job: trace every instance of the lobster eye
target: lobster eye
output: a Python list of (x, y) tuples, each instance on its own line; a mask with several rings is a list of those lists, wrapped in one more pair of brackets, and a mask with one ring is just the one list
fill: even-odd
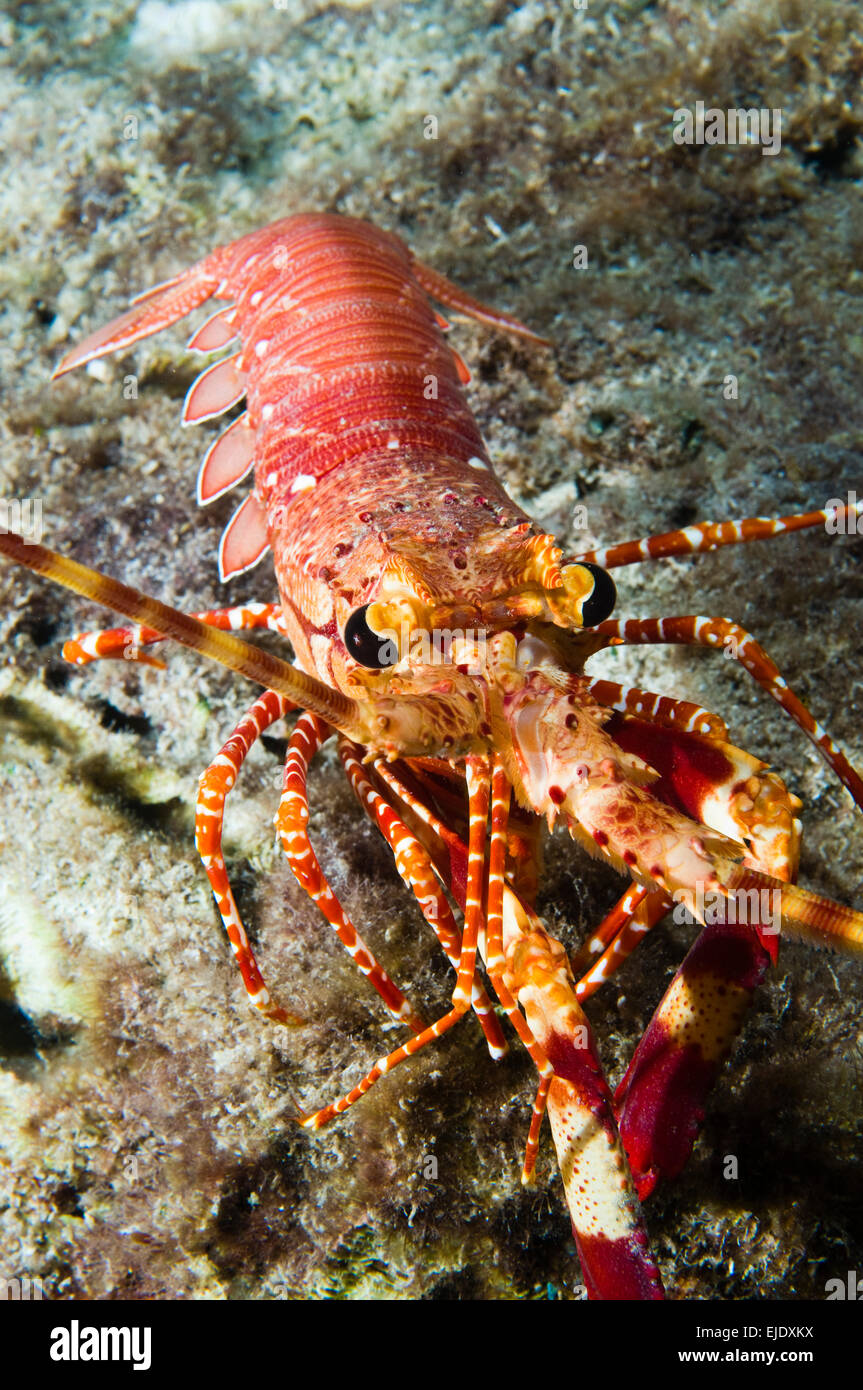
[(370, 669), (383, 669), (396, 664), (399, 660), (399, 652), (396, 642), (373, 631), (368, 624), (366, 615), (370, 605), (366, 605), (353, 612), (345, 624), (344, 633), (344, 643), (349, 654), (362, 665)]
[(594, 580), (593, 590), (583, 601), (581, 609), (583, 626), (592, 627), (606, 620), (614, 610), (617, 596), (615, 584), (607, 571), (594, 563), (584, 561), (579, 563), (582, 568), (590, 572)]

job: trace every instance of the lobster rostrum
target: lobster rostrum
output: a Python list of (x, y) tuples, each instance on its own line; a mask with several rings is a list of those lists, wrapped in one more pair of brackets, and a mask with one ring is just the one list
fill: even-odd
[[(289, 741), (277, 824), (290, 865), (409, 1037), (345, 1096), (302, 1120), (314, 1129), (345, 1110), (382, 1076), (474, 1010), (495, 1058), (507, 1045), (477, 963), (481, 955), (494, 998), (535, 1061), (539, 1078), (522, 1175), (531, 1180), (543, 1114), (548, 1111), (588, 1294), (603, 1298), (660, 1298), (664, 1291), (646, 1240), (639, 1200), (683, 1167), (697, 1132), (707, 1094), (741, 1024), (748, 1001), (776, 954), (778, 931), (847, 950), (863, 946), (863, 915), (796, 887), (801, 804), (762, 761), (729, 743), (723, 720), (694, 705), (587, 676), (584, 665), (597, 650), (618, 643), (679, 643), (726, 647), (800, 725), (862, 806), (863, 783), (751, 636), (731, 622), (697, 616), (616, 622), (610, 568), (824, 524), (825, 512), (703, 525), (570, 558), (512, 502), (498, 481), (462, 390), (468, 372), (449, 346), (429, 299), (541, 344), (524, 325), (482, 306), (416, 259), (398, 238), (359, 220), (301, 214), (242, 237), (148, 294), (65, 357), (56, 376), (156, 332), (211, 298), (227, 301), (191, 338), (193, 351), (239, 347), (202, 373), (185, 398), (184, 424), (210, 419), (245, 399), (245, 408), (207, 451), (198, 480), (198, 501), (206, 504), (254, 473), (254, 485), (225, 530), (218, 558), (223, 579), (245, 572), (272, 550), (279, 604), (253, 604), (186, 617), (118, 582), (11, 534), (0, 537), (6, 555), (124, 614), (137, 626), (81, 635), (64, 650), (73, 662), (121, 656), (157, 664), (144, 648), (169, 636), (249, 676), (265, 688), (200, 781), (196, 840), (251, 1001), (275, 1023), (297, 1023), (269, 994), (240, 920), (220, 849), (225, 799), (255, 738), (293, 707), (301, 709)], [(326, 880), (307, 836), (306, 767), (331, 733), (360, 802), (392, 846), (395, 862), (457, 973), (450, 1009), (430, 1026), (420, 1018), (356, 932)], [(583, 1004), (676, 901), (704, 926), (665, 994), (614, 1096), (604, 1078)], [(619, 901), (571, 961), (535, 913), (540, 818), (563, 825), (588, 852), (607, 860), (629, 880)], [(291, 640), (295, 666), (245, 644), (232, 631), (268, 627)], [(705, 914), (706, 894), (727, 910)]]

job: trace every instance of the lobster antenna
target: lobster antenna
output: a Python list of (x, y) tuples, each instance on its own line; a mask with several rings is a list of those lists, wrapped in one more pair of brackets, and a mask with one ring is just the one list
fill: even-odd
[(777, 894), (780, 907), (782, 932), (788, 938), (805, 942), (813, 946), (853, 955), (863, 954), (863, 913), (832, 901), (799, 886), (780, 880), (744, 865), (727, 864), (728, 872), (722, 876), (722, 889), (730, 894), (753, 889)]
[(254, 647), (232, 635), (213, 628), (101, 572), (64, 557), (42, 545), (27, 541), (14, 532), (0, 532), (0, 552), (25, 567), (140, 624), (152, 627), (166, 636), (267, 688), (289, 699), (293, 704), (318, 715), (335, 728), (361, 743), (366, 736), (358, 702), (326, 685), (270, 653)]

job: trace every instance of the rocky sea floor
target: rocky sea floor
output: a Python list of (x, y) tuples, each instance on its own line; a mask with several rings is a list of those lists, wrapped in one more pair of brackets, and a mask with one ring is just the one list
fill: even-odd
[[(297, 210), (323, 209), (369, 218), (401, 234), (426, 262), (551, 338), (546, 351), (457, 320), (452, 337), (474, 374), (468, 394), (505, 486), (573, 551), (709, 519), (809, 511), (863, 487), (863, 221), (861, 217), (863, 36), (856, 4), (804, 3), (367, 4), (91, 2), (8, 5), (0, 22), (2, 498), (39, 502), (43, 541), (186, 610), (276, 596), (266, 564), (225, 591), (216, 578), (217, 541), (235, 500), (195, 509), (194, 473), (219, 423), (181, 432), (178, 410), (200, 363), (184, 352), (187, 324), (51, 386), (49, 376), (64, 347), (215, 245)], [(233, 885), (268, 980), (307, 1024), (291, 1031), (263, 1026), (247, 1007), (192, 841), (197, 777), (254, 696), (251, 686), (176, 650), (162, 672), (105, 663), (77, 672), (59, 658), (64, 638), (111, 617), (2, 562), (0, 592), (0, 1277), (40, 1277), (50, 1298), (578, 1298), (580, 1273), (547, 1133), (535, 1191), (518, 1184), (535, 1079), (519, 1048), (495, 1065), (471, 1022), (385, 1079), (342, 1120), (313, 1137), (292, 1124), (293, 1102), (311, 1109), (350, 1088), (398, 1035), (274, 847), (272, 822), (281, 780), (279, 730), (254, 749), (229, 803), (225, 842)], [(789, 944), (751, 1012), (684, 1176), (652, 1199), (645, 1213), (663, 1275), (677, 1298), (822, 1298), (826, 1281), (862, 1267), (860, 964)], [(620, 615), (718, 614), (749, 627), (855, 764), (862, 765), (863, 536), (813, 533), (619, 572)], [(801, 883), (859, 908), (862, 829), (848, 796), (802, 735), (734, 664), (712, 653), (642, 649), (590, 669), (701, 703), (725, 716), (735, 741), (768, 761), (805, 802)], [(449, 972), (330, 753), (311, 773), (312, 834), (334, 888), (385, 965), (430, 1017), (447, 1006)], [(693, 931), (666, 923), (588, 1006), (609, 1076), (619, 1077)], [(574, 945), (619, 894), (619, 879), (559, 834), (548, 843), (540, 906), (553, 934)], [(695, 105), (781, 109), (781, 150), (674, 143), (671, 113)]]

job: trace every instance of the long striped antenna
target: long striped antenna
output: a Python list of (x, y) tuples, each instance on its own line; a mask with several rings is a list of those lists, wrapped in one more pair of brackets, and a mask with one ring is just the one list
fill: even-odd
[(317, 714), (335, 728), (359, 742), (364, 742), (368, 734), (368, 725), (362, 718), (361, 704), (266, 651), (256, 648), (229, 633), (222, 632), (96, 570), (64, 557), (42, 545), (27, 541), (14, 532), (0, 532), (0, 553), (29, 569), (136, 622), (152, 627), (168, 637), (265, 687), (282, 695), (296, 705)]

